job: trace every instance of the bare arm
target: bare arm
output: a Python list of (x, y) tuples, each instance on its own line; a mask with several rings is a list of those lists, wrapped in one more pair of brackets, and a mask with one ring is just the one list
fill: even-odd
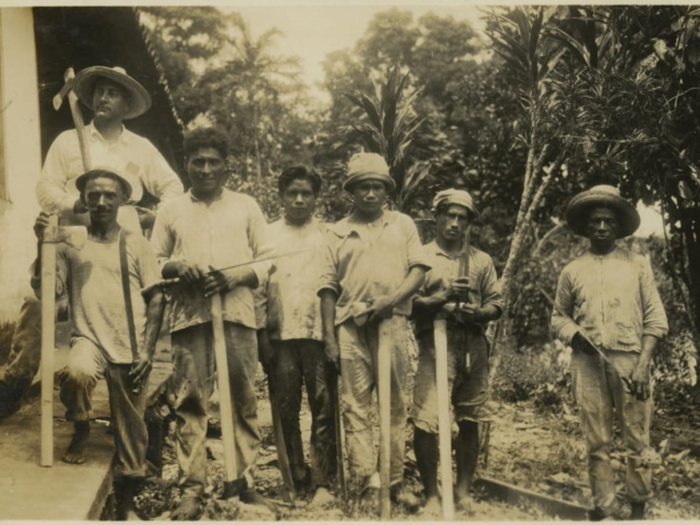
[(319, 291), (321, 302), (321, 312), (323, 331), (323, 336), (325, 344), (325, 350), (327, 361), (333, 365), (339, 373), (340, 369), (340, 352), (335, 331), (335, 310), (338, 297), (336, 292), (329, 288), (325, 288)]

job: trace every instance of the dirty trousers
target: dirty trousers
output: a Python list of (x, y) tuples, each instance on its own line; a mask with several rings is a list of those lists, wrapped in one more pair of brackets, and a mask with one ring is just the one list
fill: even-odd
[[(643, 502), (651, 498), (651, 468), (642, 459), (642, 454), (649, 446), (649, 432), (653, 406), (651, 397), (646, 401), (640, 401), (626, 391), (616, 372), (596, 355), (574, 352), (572, 359), (572, 386), (579, 409), (582, 429), (587, 444), (589, 476), (595, 507), (607, 516), (613, 511), (615, 499), (615, 478), (610, 459), (613, 436), (613, 413), (618, 419), (627, 455), (627, 466), (626, 489), (628, 497), (634, 502)], [(629, 377), (638, 361), (640, 354), (632, 352), (606, 351), (607, 357), (622, 374)]]
[[(359, 328), (351, 318), (337, 327), (337, 336), (341, 357), (341, 402), (346, 439), (348, 459), (350, 471), (358, 482), (376, 472), (378, 467), (372, 435), (372, 427), (370, 419), (372, 392), (377, 384), (378, 324), (368, 323)], [(384, 321), (391, 336), (385, 345), (391, 355), (391, 484), (401, 483), (403, 477), (407, 414), (404, 387), (406, 383), (409, 369), (406, 331), (411, 330), (407, 320), (404, 316), (394, 316)]]
[[(202, 497), (206, 484), (206, 436), (208, 420), (208, 405), (216, 380), (216, 372), (212, 325), (210, 321), (170, 333), (173, 350), (173, 384), (175, 400), (177, 455), (180, 472), (180, 484), (183, 496)], [(239, 478), (248, 469), (252, 469), (259, 449), (260, 439), (258, 428), (255, 386), (255, 377), (258, 358), (256, 334), (255, 330), (236, 323), (224, 322), (229, 378), (231, 393), (238, 472)]]
[(114, 428), (116, 454), (115, 475), (126, 477), (142, 477), (146, 475), (146, 453), (148, 442), (148, 432), (143, 418), (145, 409), (147, 385), (142, 386), (138, 394), (133, 393), (133, 384), (129, 374), (132, 364), (116, 364), (108, 361), (104, 352), (90, 340), (80, 337), (72, 339), (70, 352), (67, 366), (59, 372), (60, 380), (60, 397), (67, 410), (66, 419), (70, 421), (88, 421), (91, 417), (91, 400), (93, 391), (98, 380), (104, 377), (107, 383), (112, 424)]
[(275, 390), (279, 405), (278, 410), (281, 420), (293, 478), (297, 483), (304, 479), (306, 470), (299, 418), (302, 398), (302, 384), (305, 382), (312, 420), (310, 444), (311, 482), (313, 487), (328, 486), (330, 476), (334, 475), (336, 466), (335, 429), (333, 414), (333, 406), (326, 383), (326, 362), (323, 342), (307, 339), (295, 339), (297, 340), (271, 341), (276, 353), (276, 359), (269, 378)]
[[(39, 369), (41, 356), (41, 301), (34, 296), (27, 296), (21, 308), (11, 343), (10, 351), (6, 364), (0, 368), (0, 420), (19, 409), (22, 397), (26, 393)], [(56, 303), (57, 321), (65, 321), (69, 319), (68, 299), (67, 295), (59, 298)]]
[[(488, 380), (488, 344), (479, 327), (448, 322), (447, 337), (448, 392), (450, 392), (454, 416), (457, 421), (470, 421), (479, 422), (487, 398)], [(410, 410), (410, 418), (416, 427), (425, 432), (433, 434), (438, 434), (438, 412), (434, 334), (432, 330), (426, 330), (418, 335), (419, 353), (418, 366), (414, 381), (413, 404)], [(469, 370), (467, 370), (467, 353), (469, 353)]]

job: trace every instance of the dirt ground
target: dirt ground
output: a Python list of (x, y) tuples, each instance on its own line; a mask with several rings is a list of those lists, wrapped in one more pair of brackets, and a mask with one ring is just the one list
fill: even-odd
[[(479, 473), (587, 507), (590, 502), (590, 492), (587, 482), (585, 447), (575, 414), (541, 414), (529, 403), (499, 404), (489, 438), (487, 465), (483, 455)], [(309, 509), (306, 502), (309, 495), (300, 495), (294, 507), (282, 501), (283, 485), (277, 464), (277, 456), (272, 433), (269, 404), (265, 396), (264, 376), (259, 373), (259, 420), (262, 437), (262, 444), (256, 470), (256, 486), (264, 496), (278, 503), (278, 516), (250, 506), (222, 499), (223, 461), (223, 445), (220, 438), (212, 437), (207, 440), (208, 456), (208, 480), (205, 507), (202, 520), (358, 520), (375, 520), (377, 516), (360, 512), (356, 506), (339, 501), (323, 509)], [(654, 468), (655, 498), (648, 507), (647, 518), (668, 520), (697, 519), (700, 514), (700, 461), (687, 450), (672, 450), (668, 438), (665, 443), (656, 432), (657, 452), (650, 460)], [(172, 429), (166, 439), (162, 479), (148, 479), (137, 499), (137, 507), (142, 518), (167, 520), (179, 502), (178, 474)], [(533, 507), (514, 507), (485, 499), (477, 493), (470, 508), (458, 510), (456, 519), (472, 521), (524, 521), (557, 519)], [(623, 449), (618, 446), (613, 453), (613, 465), (618, 473), (618, 491), (622, 517), (626, 517), (629, 507), (624, 496), (625, 457)], [(406, 483), (416, 494), (420, 494), (421, 487), (416, 473), (413, 452), (408, 450), (406, 466)], [(394, 508), (392, 518), (396, 520), (417, 521), (425, 519), (420, 513), (412, 514), (403, 508)], [(309, 410), (302, 410), (301, 421), (304, 442), (308, 444), (311, 419)], [(666, 414), (656, 414), (655, 429), (677, 428)], [(683, 437), (700, 443), (700, 431), (690, 425), (683, 430)]]

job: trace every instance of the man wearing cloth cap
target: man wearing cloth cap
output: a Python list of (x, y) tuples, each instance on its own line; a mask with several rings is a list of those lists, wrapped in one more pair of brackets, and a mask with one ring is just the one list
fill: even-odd
[(391, 365), (391, 468), (392, 500), (413, 507), (418, 505), (418, 499), (402, 486), (406, 413), (404, 387), (409, 369), (407, 332), (410, 328), (407, 319), (411, 312), (411, 298), (423, 282), (425, 271), (429, 270), (414, 222), (402, 213), (384, 210), (387, 193), (395, 189), (395, 184), (382, 156), (372, 153), (358, 153), (350, 159), (344, 188), (354, 199), (354, 209), (348, 217), (329, 227), (328, 242), (319, 285), (319, 293), (327, 359), (341, 371), (340, 388), (350, 470), (364, 492), (365, 501), (374, 505), (377, 496), (376, 467), (370, 420), (371, 396), (376, 380), (378, 325), (380, 321), (392, 332)]
[[(71, 306), (71, 347), (67, 367), (62, 372), (61, 399), (67, 409), (66, 418), (74, 422), (75, 432), (65, 456), (69, 462), (80, 463), (85, 461), (83, 454), (89, 432), (91, 413), (91, 393), (98, 379), (106, 377), (115, 441), (115, 486), (119, 500), (118, 519), (133, 517), (133, 496), (138, 480), (146, 475), (145, 457), (148, 438), (143, 416), (146, 401), (144, 385), (150, 372), (160, 321), (160, 310), (163, 300), (161, 292), (152, 286), (159, 281), (159, 270), (155, 253), (143, 235), (128, 232), (117, 223), (118, 208), (128, 200), (131, 188), (128, 182), (115, 173), (104, 170), (92, 170), (77, 179), (76, 184), (90, 216), (87, 243), (80, 251), (63, 244), (59, 246), (57, 257), (57, 293), (69, 295)], [(49, 214), (42, 212), (35, 224), (36, 234), (40, 241), (48, 224)], [(125, 300), (122, 259), (128, 261), (126, 271), (131, 300), (131, 312), (127, 312), (129, 301)], [(136, 348), (132, 348), (128, 317), (133, 317)], [(41, 285), (40, 274), (32, 280), (32, 286), (38, 291)]]
[[(414, 449), (427, 500), (425, 510), (426, 514), (439, 516), (437, 468), (438, 464), (438, 412), (435, 361), (435, 345), (433, 335), (433, 321), (437, 315), (447, 316), (447, 356), (449, 388), (455, 417), (459, 426), (459, 434), (456, 442), (457, 482), (455, 489), (458, 502), (465, 506), (476, 468), (479, 448), (478, 423), (483, 416), (488, 384), (488, 344), (483, 333), (487, 324), (499, 318), (502, 312), (502, 300), (492, 259), (489, 255), (472, 246), (465, 246), (465, 233), (478, 214), (469, 192), (453, 189), (438, 192), (432, 204), (437, 226), (437, 238), (425, 247), (431, 268), (421, 289), (413, 304), (420, 354), (414, 384), (413, 404), (410, 414), (414, 427)], [(469, 276), (459, 277), (460, 258), (465, 248), (469, 249)], [(453, 490), (450, 486), (442, 490)]]
[[(556, 301), (551, 323), (554, 335), (573, 349), (572, 366), (573, 389), (581, 415), (581, 424), (588, 451), (588, 467), (595, 508), (591, 519), (613, 519), (615, 512), (615, 479), (610, 460), (613, 432), (613, 410), (620, 422), (627, 452), (626, 492), (632, 503), (632, 519), (643, 519), (645, 503), (651, 496), (651, 470), (643, 456), (649, 445), (649, 432), (652, 409), (651, 364), (657, 341), (666, 335), (669, 327), (648, 259), (616, 244), (616, 240), (631, 235), (640, 225), (640, 217), (634, 207), (620, 196), (617, 188), (601, 185), (576, 195), (569, 203), (566, 210), (566, 220), (573, 232), (590, 239), (590, 250), (566, 266), (559, 277)], [(609, 362), (603, 362), (593, 345), (605, 354)]]
[[(75, 79), (74, 89), (83, 104), (94, 111), (94, 119), (87, 127), (88, 145), (93, 167), (101, 167), (123, 176), (132, 188), (130, 199), (119, 210), (118, 223), (126, 229), (138, 233), (151, 227), (155, 216), (150, 210), (133, 206), (143, 198), (143, 187), (164, 202), (182, 194), (183, 188), (181, 181), (155, 147), (146, 139), (131, 132), (123, 126), (122, 120), (138, 117), (150, 108), (151, 100), (145, 89), (122, 69), (93, 66), (80, 71)], [(89, 224), (89, 215), (76, 186), (76, 179), (85, 172), (79, 146), (77, 130), (73, 129), (60, 134), (49, 149), (36, 190), (38, 201), (45, 212), (59, 215), (61, 224)], [(8, 359), (8, 365), (0, 371), (0, 419), (19, 408), (21, 399), (39, 368), (41, 308), (38, 298), (28, 297), (22, 307), (12, 343), (12, 352)], [(57, 308), (59, 320), (67, 317), (67, 303), (59, 302)]]

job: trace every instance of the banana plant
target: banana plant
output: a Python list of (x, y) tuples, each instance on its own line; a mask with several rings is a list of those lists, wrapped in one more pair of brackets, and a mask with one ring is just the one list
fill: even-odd
[(413, 142), (423, 121), (415, 112), (413, 105), (419, 93), (418, 90), (408, 91), (409, 74), (401, 75), (398, 67), (393, 67), (380, 82), (373, 80), (374, 93), (370, 95), (365, 93), (354, 95), (346, 93), (345, 96), (364, 113), (364, 121), (353, 125), (353, 129), (358, 133), (369, 150), (384, 157), (390, 169), (390, 174), (396, 183), (395, 205), (398, 210), (405, 210), (410, 199), (421, 183), (430, 173), (431, 163), (426, 161), (412, 162), (410, 153)]

